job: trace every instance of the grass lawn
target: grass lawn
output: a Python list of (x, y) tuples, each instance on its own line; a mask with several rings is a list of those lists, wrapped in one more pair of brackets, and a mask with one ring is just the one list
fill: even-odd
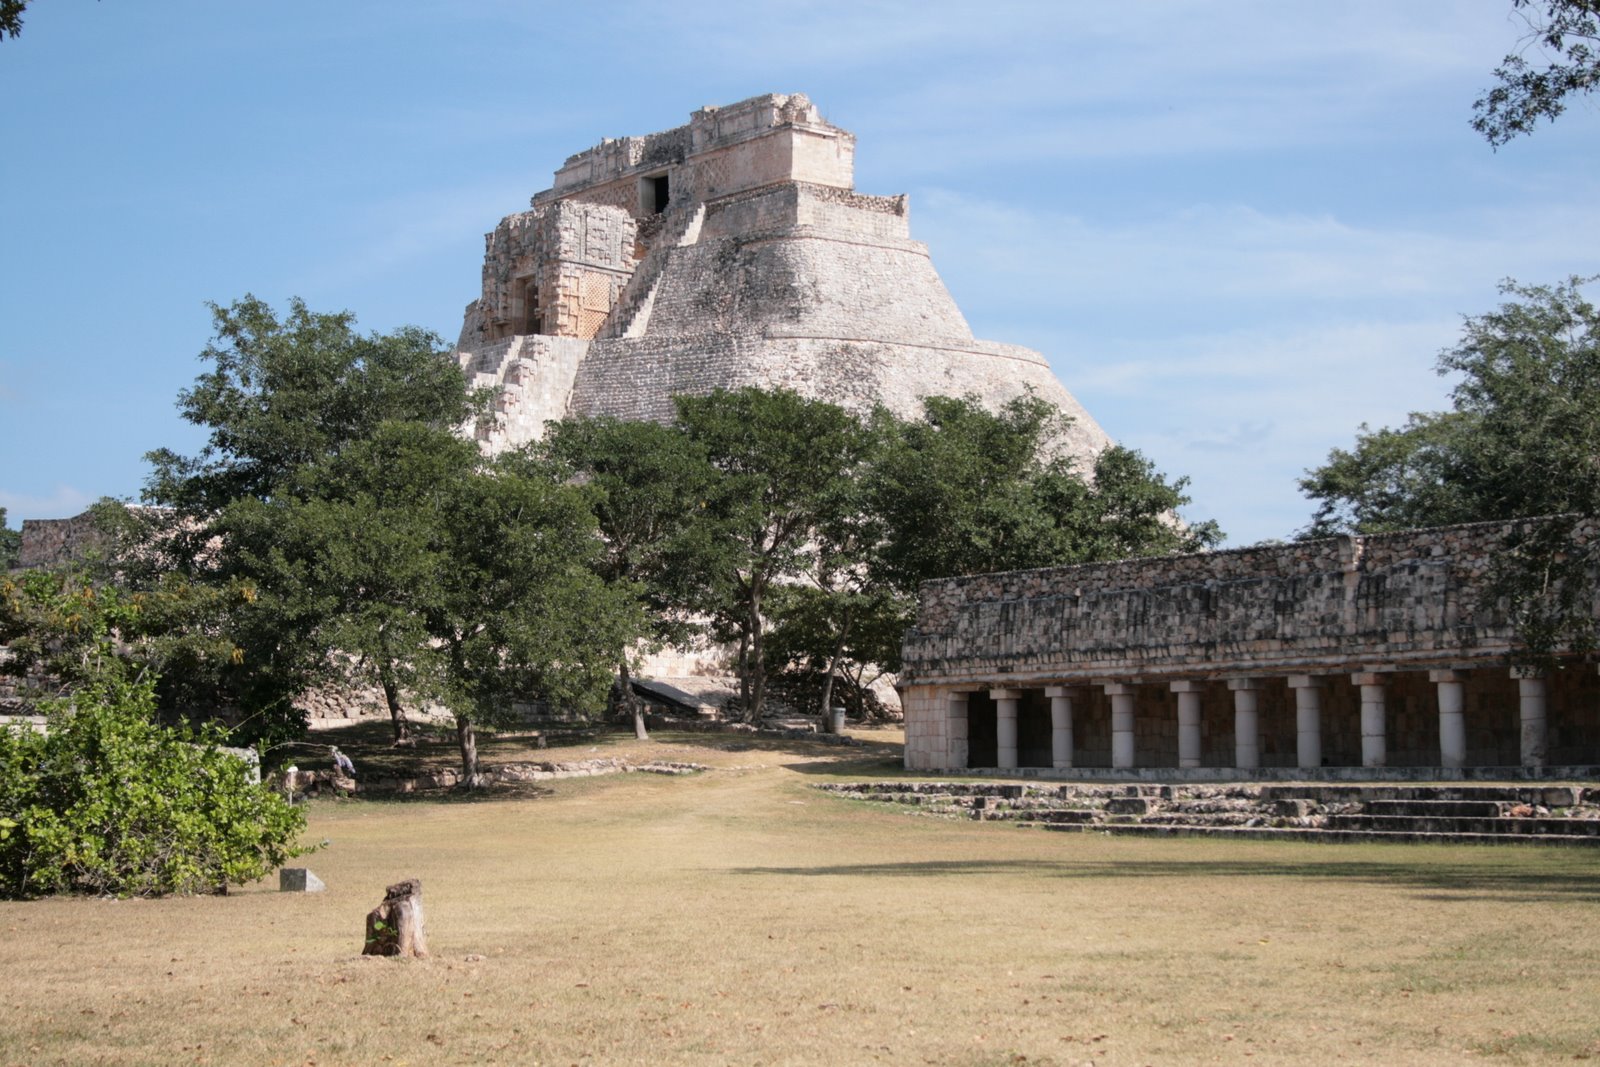
[[(853, 1063), (1058, 1064), (1551, 1063), (1600, 1056), (1600, 851), (1123, 839), (922, 818), (809, 790), (825, 777), (887, 777), (896, 747), (844, 750), (707, 735), (666, 735), (643, 745), (619, 736), (538, 753), (549, 760), (605, 755), (696, 761), (716, 769), (690, 778), (626, 775), (557, 781), (484, 799), (320, 800), (311, 805), (311, 837), (332, 845), (302, 861), (329, 884), (326, 893), (292, 896), (264, 883), (222, 898), (0, 902), (0, 1064)], [(421, 877), (434, 959), (412, 962), (360, 958), (364, 916), (391, 881)]]

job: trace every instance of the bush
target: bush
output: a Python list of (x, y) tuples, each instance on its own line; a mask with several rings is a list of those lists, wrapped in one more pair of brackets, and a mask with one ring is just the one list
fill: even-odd
[(136, 896), (227, 891), (227, 886), (256, 880), (303, 851), (294, 845), (305, 824), (303, 814), (252, 777), (246, 762), (220, 748), (221, 729), (175, 730), (155, 724), (154, 682), (102, 677), (68, 698), (46, 704), (46, 733), (0, 728), (0, 897), (18, 898), (65, 892)]

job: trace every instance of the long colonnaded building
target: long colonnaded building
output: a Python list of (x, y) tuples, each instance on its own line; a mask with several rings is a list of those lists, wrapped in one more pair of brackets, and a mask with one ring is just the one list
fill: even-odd
[[(1515, 524), (1485, 523), (1162, 558), (984, 575), (925, 583), (905, 646), (901, 688), (906, 724), (906, 768), (950, 772), (992, 767), (998, 773), (1101, 779), (1357, 778), (1592, 777), (1600, 773), (1600, 678), (1593, 657), (1566, 656), (1547, 669), (1517, 668), (1515, 626), (1488, 586), (1493, 567)], [(1600, 522), (1589, 519), (1576, 529), (1579, 544), (1600, 539)]]

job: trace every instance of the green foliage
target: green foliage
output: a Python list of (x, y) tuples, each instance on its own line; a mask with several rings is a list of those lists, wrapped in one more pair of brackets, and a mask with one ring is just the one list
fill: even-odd
[(707, 554), (700, 518), (718, 476), (701, 446), (675, 427), (603, 417), (576, 417), (548, 424), (546, 436), (534, 453), (552, 465), (551, 472), (580, 486), (598, 523), (603, 544), (593, 563), (597, 573), (608, 584), (635, 583), (642, 605), (651, 613), (652, 636), (659, 642), (681, 642), (695, 632), (682, 611), (693, 572)]
[(451, 485), (439, 519), (449, 563), (438, 572), (438, 595), (424, 610), (425, 626), (445, 658), (444, 699), (457, 718), (467, 781), (476, 781), (476, 758), (470, 735), (471, 724), (506, 720), (514, 702), (536, 698), (565, 709), (595, 714), (603, 708), (615, 663), (646, 630), (637, 590), (630, 582), (605, 583), (592, 568), (601, 543), (583, 492), (559, 481), (554, 470), (523, 453), (501, 457), (489, 470)]
[(845, 579), (836, 584), (817, 586), (786, 584), (776, 587), (769, 601), (772, 623), (765, 647), (770, 670), (794, 668), (808, 672), (819, 680), (815, 701), (799, 706), (821, 710), (825, 702), (850, 706), (861, 698), (835, 699), (822, 681), (832, 674), (858, 694), (884, 673), (899, 671), (903, 635), (911, 623), (915, 608), (914, 600), (895, 591)]
[(1213, 522), (1180, 525), (1175, 512), (1188, 501), (1183, 477), (1169, 483), (1140, 453), (1117, 446), (1097, 456), (1092, 481), (1050, 447), (1065, 431), (1065, 417), (1045, 402), (1028, 394), (991, 413), (971, 398), (928, 397), (923, 421), (898, 423), (875, 470), (872, 505), (887, 527), (887, 541), (877, 563), (887, 584), (910, 595), (923, 580), (995, 571), (1204, 550), (1223, 537)]
[[(257, 582), (263, 599), (297, 627), (310, 647), (326, 650), (322, 676), (336, 675), (380, 685), (394, 702), (399, 694), (445, 702), (463, 728), (504, 720), (514, 702), (541, 698), (569, 710), (594, 711), (603, 705), (612, 667), (644, 628), (635, 585), (627, 579), (605, 584), (592, 567), (601, 548), (585, 490), (561, 483), (556, 470), (525, 454), (485, 465), (472, 441), (418, 422), (387, 422), (332, 456), (301, 466), (270, 500), (240, 498), (226, 507), (216, 526), (235, 555), (229, 565)], [(476, 777), (475, 758), (463, 748), (466, 777)]]
[[(482, 397), (468, 394), (463, 376), (438, 337), (410, 326), (384, 334), (360, 335), (350, 313), (316, 314), (295, 299), (283, 317), (249, 295), (227, 307), (211, 305), (216, 335), (201, 356), (210, 366), (178, 400), (184, 419), (211, 429), (207, 445), (193, 458), (162, 449), (148, 455), (154, 468), (145, 496), (172, 509), (165, 519), (150, 513), (123, 521), (122, 538), (136, 546), (121, 556), (122, 577), (136, 586), (178, 568), (208, 587), (250, 591), (216, 626), (233, 644), (233, 668), (220, 678), (201, 672), (217, 703), (238, 706), (249, 722), (273, 733), (291, 732), (297, 719), (292, 703), (307, 687), (360, 665), (388, 689), (421, 681), (405, 675), (403, 655), (384, 655), (384, 647), (422, 648), (413, 599), (404, 584), (422, 564), (402, 548), (420, 536), (406, 517), (408, 494), (427, 477), (418, 467), (425, 444), (406, 448), (395, 425), (409, 425), (432, 444), (451, 438), (450, 457), (472, 447), (452, 439), (452, 431), (482, 411)], [(353, 642), (354, 660), (330, 654), (330, 640)], [(382, 465), (399, 454), (408, 464), (389, 472)]]
[(1362, 430), (1352, 450), (1333, 450), (1326, 465), (1309, 471), (1299, 486), (1319, 505), (1305, 534), (1376, 533), (1419, 526), (1551, 516), (1546, 522), (1515, 527), (1505, 542), (1490, 583), (1492, 594), (1510, 604), (1528, 657), (1541, 663), (1561, 647), (1579, 651), (1595, 647), (1594, 621), (1588, 610), (1597, 548), (1574, 549), (1572, 535), (1578, 518), (1600, 514), (1600, 464), (1596, 464), (1596, 442), (1600, 440), (1600, 313), (1581, 290), (1596, 279), (1572, 278), (1556, 286), (1523, 286), (1507, 280), (1500, 290), (1513, 297), (1493, 312), (1466, 319), (1461, 342), (1438, 356), (1439, 373), (1459, 375), (1450, 412), (1413, 415), (1401, 430)]
[(221, 731), (213, 727), (194, 732), (168, 729), (154, 724), (154, 685), (148, 680), (130, 681), (111, 671), (47, 708), (47, 733), (0, 728), (0, 896), (15, 898), (62, 892), (147, 896), (171, 893), (225, 892), (228, 886), (256, 880), (303, 851), (294, 845), (304, 826), (304, 815), (264, 785), (250, 781), (245, 761), (220, 749)]
[(1303, 537), (1324, 537), (1346, 532), (1378, 533), (1475, 520), (1478, 504), (1460, 477), (1460, 459), (1470, 453), (1477, 420), (1459, 412), (1423, 414), (1413, 413), (1403, 428), (1372, 430), (1362, 423), (1353, 450), (1333, 449), (1325, 465), (1310, 471), (1299, 483), (1302, 493), (1322, 501)]
[(456, 428), (477, 412), (461, 372), (438, 336), (415, 327), (403, 327), (387, 334), (358, 335), (352, 313), (313, 313), (297, 298), (282, 319), (264, 302), (249, 295), (227, 307), (211, 304), (216, 335), (200, 357), (212, 365), (178, 400), (183, 419), (212, 430), (207, 444), (196, 457), (184, 457), (164, 449), (148, 454), (154, 468), (145, 497), (191, 516), (210, 517), (240, 497), (271, 498), (302, 467), (338, 453), (350, 443), (366, 439), (385, 421), (413, 421), (437, 428)]
[(764, 652), (768, 592), (784, 577), (816, 569), (817, 533), (837, 525), (859, 499), (854, 484), (872, 458), (874, 437), (861, 420), (841, 407), (784, 390), (718, 390), (704, 397), (679, 396), (676, 426), (696, 448), (701, 449), (716, 474), (703, 507), (696, 591), (691, 604), (711, 617), (716, 636), (737, 642), (742, 707), (749, 718), (760, 716), (765, 698), (766, 658)]
[[(10, 647), (12, 673), (48, 675), (69, 693), (110, 674), (125, 680), (152, 676), (158, 708), (167, 718), (211, 717), (219, 706), (243, 704), (236, 697), (266, 691), (249, 668), (239, 635), (249, 632), (258, 603), (255, 587), (241, 578), (209, 585), (172, 571), (154, 578), (141, 590), (110, 583), (93, 567), (77, 566), (56, 571), (26, 570), (0, 576), (0, 643)], [(279, 740), (301, 733), (304, 719), (284, 701), (262, 706), (231, 731), (236, 745)]]
[(1531, 133), (1540, 119), (1553, 120), (1564, 112), (1568, 97), (1592, 93), (1600, 81), (1600, 0), (1512, 0), (1513, 10), (1521, 14), (1528, 29), (1520, 43), (1542, 49), (1551, 60), (1541, 68), (1529, 64), (1521, 53), (1507, 54), (1494, 74), (1500, 83), (1475, 102), (1472, 126), (1496, 149), (1522, 134)]
[(30, 0), (0, 0), (0, 40), (8, 36), (14, 38), (20, 35), (22, 24), (22, 17)]
[(678, 417), (670, 428), (595, 418), (554, 424), (538, 456), (581, 485), (597, 515), (605, 545), (594, 566), (607, 583), (634, 582), (640, 604), (654, 615), (657, 640), (677, 639), (686, 616), (706, 618), (715, 639), (737, 644), (742, 706), (752, 719), (762, 711), (767, 672), (796, 670), (822, 679), (816, 687), (785, 680), (786, 699), (803, 692), (818, 708), (831, 702), (834, 678), (859, 693), (880, 671), (897, 667), (901, 636), (912, 615), (916, 584), (924, 579), (999, 569), (1198, 550), (1221, 539), (1213, 523), (1181, 526), (1174, 513), (1185, 501), (1182, 480), (1169, 484), (1142, 455), (1115, 447), (1099, 456), (1090, 482), (1050, 450), (1067, 425), (1056, 409), (1029, 395), (993, 414), (971, 399), (930, 398), (925, 421), (905, 422), (882, 410), (865, 420), (839, 407), (783, 390), (740, 389), (677, 399)]
[(6, 511), (5, 507), (0, 507), (0, 574), (16, 566), (20, 554), (21, 542), (21, 531), (10, 529), (7, 525)]
[(1315, 535), (1349, 532), (1368, 533), (1469, 521), (1503, 520), (1564, 513), (1596, 514), (1600, 504), (1600, 469), (1595, 462), (1595, 442), (1600, 440), (1600, 314), (1581, 291), (1592, 279), (1573, 278), (1558, 286), (1532, 287), (1506, 281), (1500, 290), (1515, 297), (1490, 314), (1466, 318), (1461, 342), (1438, 356), (1439, 373), (1460, 375), (1450, 412), (1413, 415), (1403, 429), (1362, 430), (1353, 450), (1333, 450), (1326, 465), (1309, 471), (1299, 487), (1319, 504), (1308, 532)]

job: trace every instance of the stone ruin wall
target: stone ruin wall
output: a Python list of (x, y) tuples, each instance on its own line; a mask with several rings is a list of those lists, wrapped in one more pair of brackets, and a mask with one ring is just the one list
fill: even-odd
[(588, 342), (579, 339), (538, 335), (519, 335), (480, 347), (462, 366), (470, 389), (496, 389), (492, 408), (494, 421), (474, 427), (475, 438), (490, 452), (497, 452), (511, 443), (539, 439), (546, 421), (560, 418), (566, 409), (579, 365), (588, 351)]
[[(624, 210), (587, 203), (561, 201), (506, 217), (486, 237), (481, 296), (468, 310), (459, 347), (473, 348), (523, 334), (588, 339), (597, 335), (633, 270), (637, 228), (633, 217)], [(539, 330), (529, 328), (537, 319)]]
[[(1360, 695), (1351, 673), (1384, 670), (1390, 766), (1438, 764), (1438, 698), (1428, 670), (1457, 670), (1464, 680), (1468, 765), (1513, 766), (1519, 762), (1518, 684), (1507, 664), (1515, 633), (1501, 607), (1485, 603), (1485, 580), (1505, 534), (1517, 524), (1495, 522), (1250, 548), (1194, 555), (974, 576), (925, 583), (920, 592), (918, 617), (906, 640), (902, 692), (908, 720), (908, 766), (943, 767), (945, 740), (939, 731), (950, 689), (971, 682), (977, 707), (991, 707), (990, 686), (1022, 688), (1022, 766), (1050, 765), (1046, 684), (1068, 685), (1075, 694), (1074, 767), (1108, 766), (1110, 701), (1098, 683), (1122, 681), (1134, 684), (1135, 741), (1140, 766), (1177, 766), (1178, 726), (1167, 680), (1189, 680), (1201, 685), (1203, 767), (1231, 766), (1234, 708), (1228, 678), (1257, 677), (1262, 767), (1296, 766), (1296, 701), (1287, 676), (1302, 673), (1325, 678), (1322, 750), (1329, 766), (1361, 766)], [(1572, 662), (1546, 674), (1550, 705), (1564, 710), (1550, 723), (1549, 761), (1562, 766), (1600, 762), (1600, 676), (1591, 662)], [(1576, 533), (1580, 544), (1600, 538), (1600, 521), (1584, 520)]]
[(63, 519), (24, 519), (21, 526), (21, 542), (16, 567), (20, 569), (50, 568), (83, 559), (91, 553), (105, 550), (108, 544), (107, 537), (100, 531), (93, 511), (86, 511), (78, 515)]
[[(1502, 661), (1514, 643), (1512, 625), (1498, 606), (1485, 603), (1485, 576), (1510, 524), (1495, 522), (1250, 548), (1194, 555), (986, 575), (928, 582), (920, 590), (918, 617), (904, 644), (907, 672), (921, 681), (1003, 673), (1021, 678), (1059, 674), (1098, 678), (1307, 670), (1360, 670), (1368, 663), (1448, 666), (1471, 661)], [(1577, 530), (1580, 544), (1600, 536), (1600, 523), (1586, 519)]]

